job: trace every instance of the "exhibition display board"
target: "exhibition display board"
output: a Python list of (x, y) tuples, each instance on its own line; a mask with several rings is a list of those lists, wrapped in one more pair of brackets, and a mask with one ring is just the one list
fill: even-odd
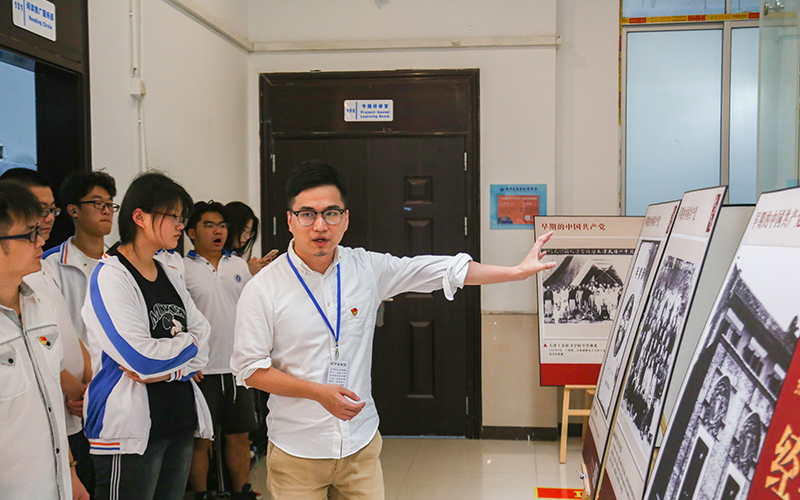
[(628, 369), (622, 385), (619, 407), (610, 433), (605, 469), (595, 497), (602, 499), (640, 500), (644, 491), (654, 449), (664, 402), (689, 311), (694, 297), (701, 270), (716, 224), (727, 187), (719, 187), (687, 192), (683, 197), (652, 288), (632, 351)]
[(605, 453), (610, 426), (616, 411), (622, 379), (627, 368), (633, 337), (637, 331), (648, 296), (667, 241), (680, 205), (679, 201), (650, 205), (645, 216), (631, 268), (628, 274), (620, 310), (612, 327), (589, 417), (589, 424), (583, 449), (583, 459), (585, 464), (591, 491), (596, 489)]
[(744, 233), (752, 216), (755, 205), (741, 205), (725, 206), (721, 208), (717, 224), (709, 246), (707, 257), (703, 265), (694, 299), (686, 322), (684, 335), (675, 361), (672, 378), (664, 404), (657, 448), (661, 445), (666, 424), (671, 417), (684, 379), (690, 367), (693, 356), (722, 284), (724, 281)]
[[(762, 194), (751, 218), (704, 329), (685, 379), (644, 497), (650, 500), (708, 498), (744, 498), (751, 491), (751, 498), (790, 498), (786, 493), (787, 481), (798, 474), (798, 431), (790, 426), (797, 421), (798, 360), (793, 358), (798, 339), (798, 317), (800, 302), (795, 286), (800, 280), (800, 188)], [(750, 485), (758, 470), (760, 480)]]
[(540, 359), (540, 382), (542, 386), (587, 385), (596, 384), (610, 332), (625, 284), (623, 280), (628, 274), (644, 218), (640, 217), (535, 217), (535, 234), (537, 238), (549, 231), (556, 231), (546, 247), (548, 258), (559, 264), (554, 268), (537, 274), (538, 294)]

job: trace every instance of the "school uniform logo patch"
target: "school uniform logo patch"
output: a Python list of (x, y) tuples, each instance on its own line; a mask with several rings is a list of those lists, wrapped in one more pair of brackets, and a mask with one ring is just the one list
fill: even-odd
[(239, 274), (235, 274), (234, 276), (234, 280), (238, 283), (240, 283), (242, 282), (242, 278)]

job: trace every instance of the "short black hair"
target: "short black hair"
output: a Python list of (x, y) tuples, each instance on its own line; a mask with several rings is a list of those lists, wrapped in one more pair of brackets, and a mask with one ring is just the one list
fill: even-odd
[[(225, 250), (235, 252), (241, 256), (246, 255), (253, 246), (258, 236), (259, 224), (259, 219), (248, 205), (239, 201), (232, 201), (225, 205), (223, 216), (228, 226), (228, 236), (224, 246)], [(251, 236), (247, 243), (241, 248), (235, 248), (238, 245), (239, 239), (249, 220), (253, 220), (252, 225)]]
[(137, 227), (133, 220), (133, 212), (138, 208), (148, 213), (159, 212), (169, 213), (181, 203), (182, 209), (181, 213), (183, 217), (189, 217), (193, 209), (193, 200), (187, 191), (178, 183), (163, 173), (155, 170), (149, 170), (135, 177), (125, 194), (120, 208), (118, 221), (121, 244), (127, 244), (134, 243), (137, 233)]
[(335, 167), (320, 161), (313, 160), (303, 162), (293, 171), (289, 175), (286, 188), (286, 198), (288, 210), (291, 210), (296, 196), (303, 191), (320, 186), (332, 185), (338, 189), (340, 193), (342, 201), (346, 204), (346, 196), (347, 196), (345, 179), (341, 172)]
[[(26, 222), (36, 220), (41, 217), (42, 211), (42, 207), (38, 199), (27, 189), (20, 189), (19, 184), (9, 181), (0, 181), (0, 236), (8, 236), (8, 232), (15, 222), (21, 221)], [(3, 252), (7, 251), (7, 241), (1, 241)]]
[(213, 200), (207, 201), (209, 202), (201, 201), (195, 203), (193, 212), (184, 230), (195, 229), (204, 214), (211, 212), (218, 212), (225, 220), (225, 207), (220, 203)]
[(84, 197), (95, 187), (100, 187), (106, 190), (112, 199), (116, 194), (116, 184), (114, 178), (106, 172), (100, 171), (73, 171), (68, 174), (61, 185), (60, 190), (61, 203), (65, 206), (69, 204), (77, 204)]
[(52, 186), (49, 180), (39, 172), (31, 168), (19, 167), (15, 167), (4, 172), (0, 177), (0, 181), (5, 181), (12, 182), (27, 188), (34, 187), (49, 187), (52, 191)]

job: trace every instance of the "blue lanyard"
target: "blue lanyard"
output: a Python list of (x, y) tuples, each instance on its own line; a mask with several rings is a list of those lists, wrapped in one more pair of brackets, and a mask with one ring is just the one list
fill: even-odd
[(290, 266), (318, 311), (335, 340), (335, 359), (338, 360), (339, 354), (339, 341), (341, 321), (341, 289), (340, 266), (341, 265), (337, 264), (337, 326), (335, 332), (327, 317), (313, 295), (305, 282), (296, 268), (288, 254), (286, 255)]

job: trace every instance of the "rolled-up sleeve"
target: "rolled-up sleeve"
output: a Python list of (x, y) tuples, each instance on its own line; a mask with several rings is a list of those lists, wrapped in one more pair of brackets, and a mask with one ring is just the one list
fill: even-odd
[(453, 300), (456, 291), (464, 286), (469, 264), (472, 259), (468, 254), (460, 253), (454, 256), (436, 256), (428, 255), (398, 258), (387, 254), (369, 253), (373, 267), (378, 277), (377, 284), (382, 301), (401, 293), (412, 292), (427, 293), (435, 290), (442, 289), (447, 300)]
[(273, 343), (273, 325), (274, 309), (267, 293), (262, 290), (257, 281), (251, 280), (245, 287), (238, 302), (235, 327), (234, 348), (230, 364), (238, 385), (248, 387), (245, 381), (259, 369), (266, 369), (272, 366), (271, 354)]

